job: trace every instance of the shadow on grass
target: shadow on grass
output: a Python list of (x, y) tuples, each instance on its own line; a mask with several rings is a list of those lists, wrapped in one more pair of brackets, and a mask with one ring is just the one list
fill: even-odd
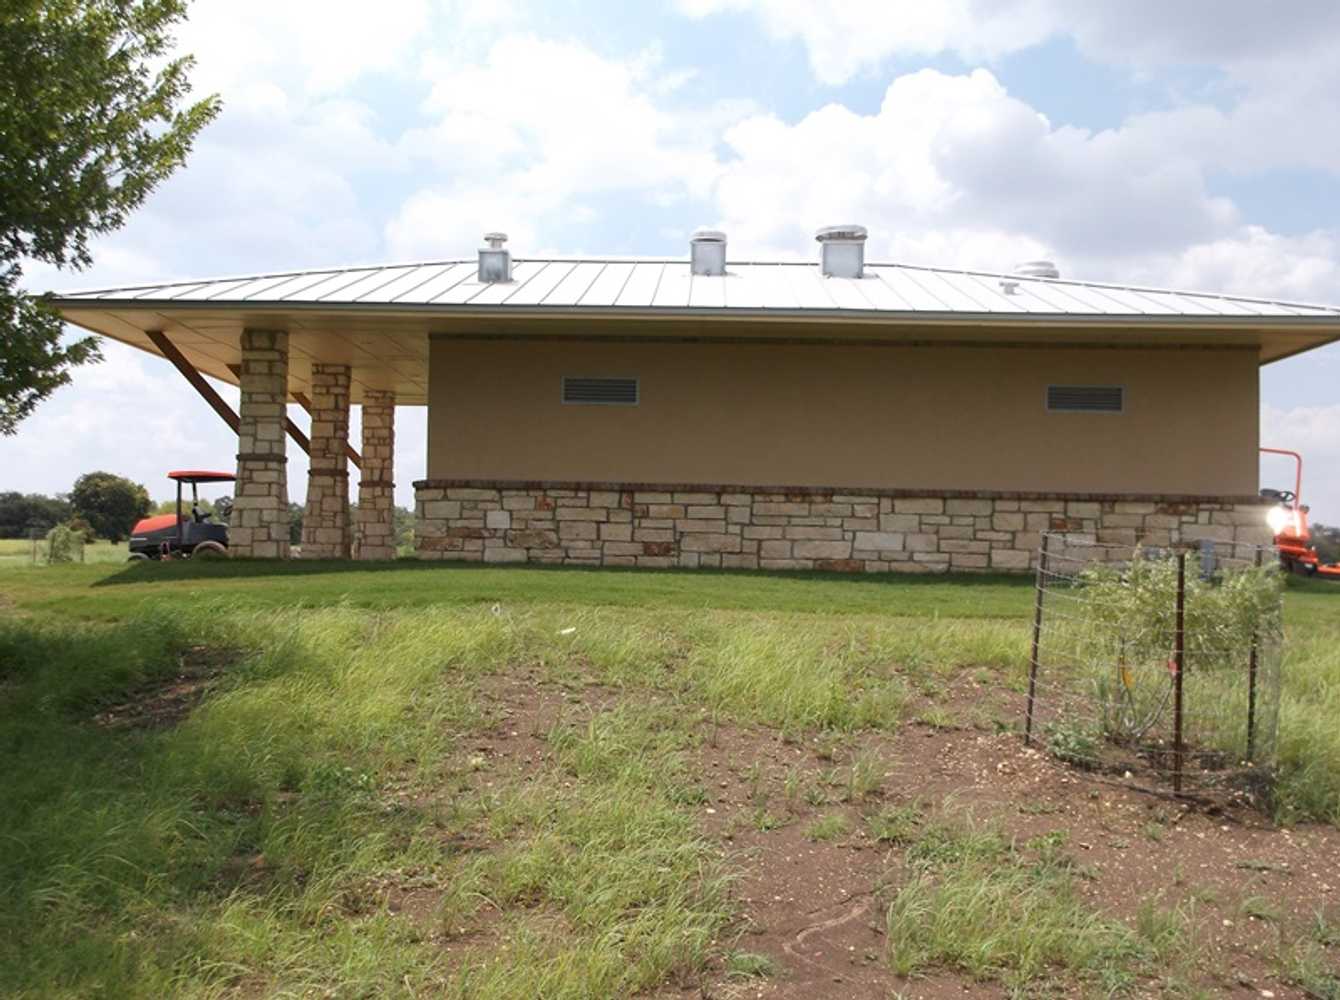
[(359, 574), (456, 572), (523, 577), (531, 574), (599, 578), (624, 577), (648, 581), (696, 578), (719, 580), (737, 579), (780, 582), (817, 581), (841, 584), (882, 585), (900, 588), (949, 586), (968, 589), (1005, 586), (1032, 587), (1032, 574), (958, 574), (848, 573), (825, 571), (618, 567), (530, 564), (491, 564), (457, 561), (424, 561), (412, 559), (378, 562), (342, 560), (238, 560), (132, 562), (116, 574), (92, 583), (93, 588), (181, 580), (239, 580), (272, 577), (288, 578), (321, 577), (337, 574)]

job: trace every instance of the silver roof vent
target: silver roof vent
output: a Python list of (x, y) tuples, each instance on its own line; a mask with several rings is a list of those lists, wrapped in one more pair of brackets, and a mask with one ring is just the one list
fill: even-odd
[(1057, 279), (1061, 276), (1055, 263), (1049, 260), (1033, 260), (1021, 263), (1014, 269), (1014, 273), (1022, 276), (1053, 279)]
[(690, 240), (690, 255), (691, 271), (692, 275), (715, 276), (724, 275), (726, 268), (726, 233), (714, 230), (701, 228), (694, 231)]
[(497, 232), (485, 233), (483, 239), (489, 245), (485, 248), (480, 248), (478, 252), (478, 280), (483, 283), (507, 282), (511, 280), (511, 263), (510, 252), (503, 247), (508, 238), (505, 233)]
[(825, 276), (859, 278), (863, 276), (864, 256), (864, 246), (867, 236), (865, 227), (858, 225), (838, 225), (821, 228), (816, 234), (816, 239), (821, 245), (821, 260), (822, 272)]

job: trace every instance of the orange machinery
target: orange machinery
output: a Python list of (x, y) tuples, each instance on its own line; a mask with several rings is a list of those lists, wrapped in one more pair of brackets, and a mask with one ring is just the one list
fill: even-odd
[(1279, 552), (1282, 566), (1289, 571), (1340, 581), (1340, 563), (1322, 564), (1317, 550), (1311, 546), (1308, 519), (1309, 508), (1301, 503), (1302, 456), (1294, 451), (1271, 448), (1260, 448), (1261, 453), (1277, 454), (1293, 458), (1295, 462), (1295, 487), (1293, 491), (1269, 489), (1261, 489), (1262, 497), (1276, 502), (1267, 515), (1268, 522), (1275, 535), (1274, 542)]

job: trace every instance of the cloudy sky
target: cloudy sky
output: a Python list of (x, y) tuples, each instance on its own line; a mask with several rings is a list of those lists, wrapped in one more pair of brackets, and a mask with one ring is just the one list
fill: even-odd
[[(867, 225), (872, 259), (1004, 269), (1038, 255), (1057, 260), (1066, 276), (1340, 304), (1340, 3), (1298, 0), (1280, 17), (1271, 5), (1245, 0), (1125, 0), (1120, 5), (1034, 0), (682, 0), (660, 4), (410, 0), (198, 0), (179, 43), (198, 57), (197, 90), (222, 94), (225, 109), (184, 168), (118, 233), (98, 245), (96, 267), (82, 275), (30, 270), (32, 287), (62, 289), (286, 268), (469, 255), (485, 229), (506, 229), (516, 253), (683, 254), (689, 231), (705, 223), (729, 230), (732, 254), (810, 256), (816, 226), (843, 220)], [(164, 470), (184, 466), (231, 467), (236, 442), (168, 364), (109, 342), (104, 364), (81, 371), (11, 438), (0, 438), (0, 489), (63, 492), (82, 471), (107, 467), (168, 496)], [(1262, 443), (1302, 450), (1308, 461), (1307, 496), (1319, 520), (1340, 521), (1340, 344), (1263, 369)], [(398, 499), (407, 504), (425, 465), (423, 411), (399, 411)], [(291, 493), (302, 499), (303, 456), (290, 447)], [(1264, 484), (1286, 484), (1292, 471), (1268, 464)]]

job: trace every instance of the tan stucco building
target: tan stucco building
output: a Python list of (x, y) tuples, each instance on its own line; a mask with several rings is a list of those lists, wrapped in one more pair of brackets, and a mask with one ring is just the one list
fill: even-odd
[[(313, 413), (305, 556), (389, 557), (394, 405), (428, 406), (427, 478), (416, 485), (419, 555), (428, 558), (621, 565), (920, 571), (1026, 568), (1044, 530), (1107, 542), (1261, 541), (1266, 529), (1256, 494), (1260, 366), (1340, 338), (1340, 309), (1264, 300), (1063, 281), (1046, 261), (998, 274), (866, 263), (859, 227), (835, 227), (821, 233), (819, 262), (726, 262), (724, 236), (697, 233), (687, 260), (512, 260), (499, 238), (472, 260), (277, 274), (61, 295), (59, 304), (69, 321), (172, 359), (188, 376), (199, 371), (240, 385), (238, 486), (232, 545), (238, 555), (286, 555), (278, 511), (287, 502), (283, 402), (301, 399)], [(364, 405), (358, 525), (348, 523), (347, 438), (349, 404)]]

